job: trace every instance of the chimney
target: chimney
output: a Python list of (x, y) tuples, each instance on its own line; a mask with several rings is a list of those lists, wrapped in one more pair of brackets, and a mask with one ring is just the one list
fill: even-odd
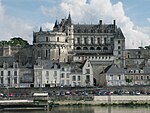
[(99, 20), (99, 24), (102, 25), (102, 20)]
[(114, 26), (114, 31), (116, 31), (116, 20), (115, 19), (113, 24)]

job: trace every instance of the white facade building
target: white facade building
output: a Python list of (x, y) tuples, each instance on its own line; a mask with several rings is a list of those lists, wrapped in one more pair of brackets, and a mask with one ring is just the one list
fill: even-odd
[[(8, 62), (1, 62), (0, 65), (0, 86), (3, 87), (7, 87), (11, 88), (15, 87), (19, 87), (19, 72), (18, 63), (16, 62), (12, 62), (6, 61)], [(7, 60), (6, 58), (5, 60)]]
[(87, 60), (83, 63), (74, 63), (76, 62), (68, 63), (62, 63), (55, 61), (41, 60), (37, 60), (37, 65), (34, 65), (34, 87), (73, 87), (77, 86), (82, 87), (89, 86), (93, 86), (93, 72), (92, 67), (89, 61)]

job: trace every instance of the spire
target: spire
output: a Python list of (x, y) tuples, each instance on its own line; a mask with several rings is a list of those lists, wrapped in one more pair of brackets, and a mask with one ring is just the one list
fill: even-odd
[(71, 16), (70, 11), (68, 17), (67, 21), (68, 25), (71, 25), (72, 24), (71, 20)]
[(41, 26), (39, 32), (42, 32), (42, 28)]
[(55, 23), (54, 28), (57, 28), (58, 27), (58, 23), (56, 19)]

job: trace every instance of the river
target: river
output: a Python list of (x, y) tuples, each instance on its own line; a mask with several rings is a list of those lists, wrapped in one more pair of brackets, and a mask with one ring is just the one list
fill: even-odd
[(98, 106), (94, 107), (54, 107), (51, 111), (47, 112), (49, 111), (10, 111), (8, 112), (4, 111), (2, 112), (1, 110), (1, 113), (150, 113), (150, 107), (101, 107)]

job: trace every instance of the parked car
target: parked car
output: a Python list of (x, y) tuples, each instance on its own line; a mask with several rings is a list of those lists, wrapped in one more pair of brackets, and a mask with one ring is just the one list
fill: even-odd
[(141, 94), (140, 91), (135, 91), (135, 95), (140, 95)]
[(2, 93), (0, 93), (0, 97), (3, 97), (5, 95)]

